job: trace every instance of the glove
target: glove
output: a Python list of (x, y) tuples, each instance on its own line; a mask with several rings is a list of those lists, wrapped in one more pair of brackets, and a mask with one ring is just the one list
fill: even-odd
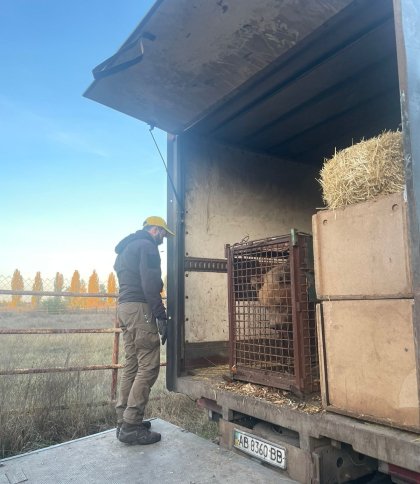
[(165, 345), (167, 338), (168, 327), (167, 320), (165, 319), (157, 319), (157, 323), (158, 331), (161, 336), (161, 339), (162, 345)]

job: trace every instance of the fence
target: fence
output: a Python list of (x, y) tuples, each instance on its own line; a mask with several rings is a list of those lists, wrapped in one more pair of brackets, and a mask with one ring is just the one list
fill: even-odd
[[(12, 286), (12, 278), (0, 277), (0, 313), (45, 313), (56, 314), (71, 313), (75, 314), (98, 313), (104, 313), (113, 314), (113, 327), (103, 328), (3, 328), (0, 321), (0, 335), (33, 335), (74, 334), (113, 334), (113, 340), (111, 364), (88, 365), (41, 368), (26, 368), (0, 369), (0, 376), (7, 375), (15, 375), (49, 373), (78, 372), (104, 370), (112, 370), (111, 389), (111, 401), (116, 399), (118, 376), (118, 370), (124, 366), (119, 363), (120, 330), (116, 313), (116, 303), (117, 293), (99, 292), (77, 292), (65, 290), (33, 290), (35, 282), (22, 279), (21, 289), (6, 289)], [(42, 287), (50, 287), (56, 284), (56, 280), (42, 281)], [(71, 287), (63, 281), (62, 287)], [(166, 366), (166, 363), (161, 363), (161, 366)]]
[(34, 279), (24, 279), (17, 269), (12, 277), (0, 276), (0, 311), (12, 310), (17, 311), (35, 311), (40, 312), (63, 311), (87, 309), (103, 310), (109, 308), (115, 308), (115, 299), (117, 295), (117, 289), (114, 273), (110, 274), (107, 284), (100, 283), (98, 276), (94, 270), (87, 284), (80, 276), (79, 272), (75, 271), (71, 280), (65, 280), (61, 273), (57, 273), (55, 278), (44, 279), (38, 271)]

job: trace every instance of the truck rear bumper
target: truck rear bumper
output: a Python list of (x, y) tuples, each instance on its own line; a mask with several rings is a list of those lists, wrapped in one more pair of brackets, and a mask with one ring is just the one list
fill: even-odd
[(240, 416), (250, 417), (261, 422), (266, 422), (297, 433), (299, 449), (309, 453), (326, 438), (338, 448), (343, 445), (349, 445), (356, 452), (393, 465), (416, 472), (420, 472), (420, 435), (364, 421), (323, 411), (315, 414), (309, 414), (292, 406), (272, 403), (263, 399), (250, 396), (245, 397), (232, 391), (224, 389), (220, 382), (206, 380), (191, 376), (177, 378), (176, 387), (178, 392), (183, 393), (194, 399), (205, 398), (213, 401), (221, 411), (221, 417), (223, 421), (233, 423)]

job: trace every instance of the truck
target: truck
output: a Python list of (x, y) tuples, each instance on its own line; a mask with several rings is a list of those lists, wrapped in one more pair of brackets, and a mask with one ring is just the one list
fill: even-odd
[[(219, 422), (220, 444), (258, 459), (298, 482), (325, 483), (349, 482), (375, 475), (373, 483), (386, 476), (394, 482), (420, 482), (419, 388), (420, 374), (420, 101), (420, 4), (415, 0), (209, 0), (158, 0), (119, 50), (93, 70), (94, 79), (84, 96), (167, 132), (168, 224), (176, 230), (176, 237), (168, 241), (167, 310), (171, 320), (167, 350), (167, 389), (186, 394), (208, 410), (210, 417)], [(323, 205), (317, 179), (325, 158), (361, 139), (399, 128), (402, 132), (406, 186), (402, 196), (407, 221), (402, 227), (408, 258), (407, 272), (411, 283), (408, 293), (387, 296), (390, 303), (409, 300), (412, 315), (409, 346), (414, 351), (412, 368), (415, 401), (413, 426), (398, 425), (399, 408), (393, 409), (397, 420), (368, 418), (361, 412), (334, 411), (326, 395), (325, 350), (318, 338), (322, 390), (310, 395), (299, 391), (302, 375), (296, 376), (297, 390), (291, 385), (270, 397), (270, 375), (262, 370), (266, 384), (256, 387), (252, 378), (238, 385), (232, 355), (235, 350), (228, 276), (228, 263), (232, 248), (286, 234), (312, 234), (312, 218)], [(364, 315), (363, 303), (382, 300), (374, 286), (371, 292), (352, 299), (353, 306)], [(364, 373), (361, 344), (347, 363), (346, 371)], [(391, 366), (377, 365), (378, 375), (398, 373), (398, 356)], [(351, 229), (347, 241), (349, 247), (362, 243), (375, 253), (367, 236), (352, 239)], [(362, 268), (359, 277), (365, 279), (370, 268)], [(311, 410), (317, 401), (322, 401), (322, 410)], [(339, 273), (339, 279), (345, 281), (349, 274)], [(395, 389), (382, 389), (384, 397)], [(363, 388), (358, 388), (363, 406)], [(378, 352), (387, 355), (387, 346)]]

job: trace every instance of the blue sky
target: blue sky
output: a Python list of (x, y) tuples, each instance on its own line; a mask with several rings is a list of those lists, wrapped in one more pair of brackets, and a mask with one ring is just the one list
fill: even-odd
[[(114, 261), (113, 248), (122, 237), (138, 229), (147, 215), (166, 215), (166, 176), (163, 165), (151, 138), (146, 124), (83, 97), (83, 93), (93, 80), (91, 70), (115, 52), (132, 32), (154, 2), (143, 0), (0, 0), (0, 57), (1, 61), (0, 92), (0, 202), (2, 209), (0, 275), (11, 275), (16, 267), (28, 279), (39, 270), (47, 278), (59, 271), (68, 279), (77, 268), (85, 279), (96, 268), (101, 280), (106, 279)], [(154, 130), (162, 152), (166, 157), (166, 133)]]

